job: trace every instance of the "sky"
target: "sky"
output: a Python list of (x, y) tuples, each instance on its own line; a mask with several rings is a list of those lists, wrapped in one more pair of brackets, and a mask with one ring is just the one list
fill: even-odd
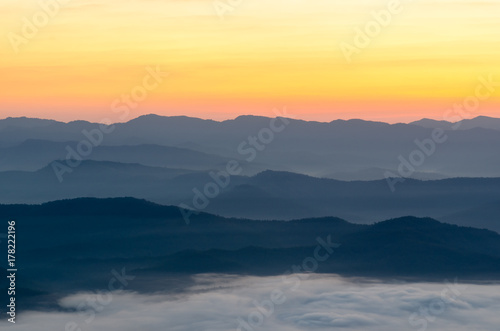
[[(285, 108), (297, 118), (321, 121), (356, 118), (394, 122), (406, 122), (423, 118), (442, 119), (448, 108), (476, 96), (480, 77), (500, 82), (500, 0), (349, 0), (78, 0), (0, 0), (0, 85), (0, 118), (24, 116), (55, 119), (65, 121), (80, 119), (95, 121), (111, 117), (124, 107), (130, 108), (130, 119), (146, 114), (181, 115), (221, 120), (244, 114), (273, 116), (273, 108)], [(465, 116), (470, 118), (480, 115), (500, 117), (500, 83)], [(162, 72), (157, 78), (150, 73), (155, 70)]]

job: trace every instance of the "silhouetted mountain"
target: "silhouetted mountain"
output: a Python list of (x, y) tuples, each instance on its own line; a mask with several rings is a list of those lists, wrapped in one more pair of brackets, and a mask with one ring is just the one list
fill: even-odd
[(9, 117), (0, 121), (0, 131), (10, 127), (13, 128), (30, 128), (45, 127), (59, 122), (58, 121), (33, 118), (21, 117), (13, 118), (15, 117)]
[[(269, 169), (296, 172), (316, 176), (339, 172), (353, 172), (369, 168), (391, 169), (395, 174), (401, 162), (399, 157), (408, 158), (411, 153), (419, 148), (415, 140), (423, 141), (432, 137), (433, 129), (411, 124), (390, 124), (357, 120), (341, 120), (325, 123), (288, 119), (273, 120), (265, 117), (251, 116), (241, 116), (235, 119), (219, 122), (186, 117), (167, 117), (148, 115), (123, 123), (115, 124), (113, 133), (103, 134), (102, 146), (140, 145), (149, 144), (171, 146), (188, 146), (202, 152), (239, 160), (251, 160), (250, 164), (244, 161), (245, 168), (255, 166), (258, 162)], [(435, 173), (450, 177), (500, 177), (500, 154), (495, 152), (500, 142), (500, 130), (476, 128), (472, 130), (449, 130), (445, 132), (446, 141), (436, 146), (435, 152), (428, 156), (416, 171), (431, 174)], [(66, 123), (55, 122), (45, 126), (35, 127), (10, 126), (0, 130), (0, 140), (5, 145), (15, 146), (29, 139), (51, 140), (59, 142), (74, 141), (78, 142), (87, 139), (84, 130), (88, 132), (98, 130), (98, 124), (81, 121)], [(259, 137), (259, 132), (267, 143), (257, 141), (258, 147), (250, 145), (249, 137)], [(133, 153), (127, 157), (126, 162), (140, 163), (140, 156)], [(477, 118), (474, 125), (483, 126), (489, 121)], [(124, 162), (124, 158), (109, 160)], [(275, 133), (269, 128), (278, 128)], [(148, 163), (148, 165), (160, 165), (157, 163)]]
[[(194, 209), (193, 199), (201, 193), (208, 204), (204, 211), (228, 217), (239, 217), (265, 220), (274, 219), (286, 220), (310, 217), (338, 216), (355, 222), (366, 223), (408, 215), (433, 218), (467, 226), (481, 227), (500, 232), (500, 210), (494, 207), (500, 199), (500, 178), (458, 178), (422, 181), (409, 179), (397, 184), (395, 193), (391, 191), (386, 180), (349, 182), (318, 178), (286, 172), (265, 171), (253, 177), (231, 176), (226, 187), (219, 187), (219, 194), (209, 199), (202, 193), (209, 183), (215, 183), (214, 178), (207, 172), (196, 172), (180, 169), (172, 169), (114, 162), (84, 161), (81, 165), (64, 174), (62, 184), (58, 180), (51, 165), (36, 172), (0, 172), (0, 182), (2, 186), (0, 193), (0, 203), (38, 203), (62, 199), (84, 197), (96, 197), (100, 198), (129, 196), (164, 204), (177, 205), (182, 203)], [(481, 208), (490, 204), (492, 208)]]
[(32, 293), (46, 292), (33, 296), (31, 303), (41, 300), (55, 305), (57, 298), (55, 294), (94, 288), (109, 281), (109, 270), (125, 270), (137, 277), (130, 285), (129, 290), (143, 291), (157, 287), (165, 279), (185, 278), (197, 273), (216, 272), (263, 275), (281, 275), (293, 265), (301, 265), (306, 258), (314, 256), (317, 247), (324, 247), (320, 254), (330, 251), (328, 258), (318, 262), (317, 272), (335, 273), (348, 276), (412, 277), (429, 278), (453, 277), (459, 273), (462, 279), (497, 279), (500, 274), (500, 235), (495, 232), (446, 224), (426, 218), (405, 217), (382, 222), (370, 226), (352, 224), (337, 218), (306, 219), (293, 221), (260, 221), (240, 219), (229, 219), (203, 213), (193, 216), (188, 226), (177, 207), (161, 206), (142, 200), (122, 198), (118, 199), (82, 199), (58, 201), (40, 205), (0, 205), (0, 215), (16, 219), (16, 229), (19, 234), (17, 256), (23, 286), (32, 289)]
[[(450, 275), (460, 272), (462, 276), (470, 277), (474, 275), (481, 275), (494, 278), (500, 271), (500, 236), (490, 231), (452, 226), (429, 219), (419, 219), (411, 217), (406, 217), (376, 224), (352, 233), (341, 238), (342, 244), (334, 249), (332, 256), (326, 261), (319, 263), (318, 272), (337, 273), (342, 275), (385, 276), (393, 277), (398, 276), (435, 278), (439, 275)], [(316, 247), (301, 247), (270, 249), (255, 247), (248, 247), (235, 251), (211, 250), (203, 252), (195, 251), (185, 251), (167, 257), (162, 265), (148, 270), (153, 271), (192, 273), (217, 272), (246, 273), (264, 275), (275, 275), (309, 257)]]
[[(2, 202), (7, 203), (16, 202), (37, 203), (61, 199), (84, 197), (102, 197), (100, 198), (131, 196), (139, 198), (155, 198), (162, 197), (167, 200), (175, 200), (183, 192), (186, 196), (190, 191), (190, 187), (182, 191), (178, 190), (183, 188), (169, 186), (168, 181), (173, 179), (180, 175), (194, 173), (188, 170), (157, 167), (151, 167), (135, 164), (87, 160), (81, 162), (77, 168), (68, 168), (70, 172), (65, 172), (60, 175), (63, 181), (59, 182), (53, 167), (53, 163), (35, 172), (26, 172), (14, 171), (0, 172), (0, 181), (5, 189), (0, 194)], [(208, 174), (203, 173), (199, 175), (209, 179)], [(63, 165), (65, 161), (56, 161)]]
[[(373, 167), (371, 168), (362, 169), (355, 171), (337, 172), (325, 174), (319, 177), (346, 181), (350, 181), (361, 180), (366, 181), (386, 179), (386, 172), (393, 170)], [(407, 178), (422, 180), (433, 180), (444, 179), (448, 177), (441, 174), (436, 173), (432, 173), (418, 172), (417, 171)]]
[(472, 119), (466, 120), (461, 121), (460, 129), (465, 130), (476, 128), (492, 129), (496, 130), (500, 130), (500, 118), (495, 118), (483, 116), (479, 116), (477, 117)]
[(445, 130), (453, 130), (454, 123), (449, 122), (444, 120), (437, 120), (425, 118), (420, 120), (409, 123), (410, 124), (419, 126), (427, 128), (441, 128)]
[[(495, 203), (500, 200), (500, 178), (459, 178), (430, 181), (420, 181), (408, 179), (393, 192), (389, 188), (386, 180), (372, 181), (356, 181), (348, 182), (310, 177), (292, 173), (267, 171), (249, 178), (244, 189), (232, 187), (211, 201), (206, 211), (230, 217), (250, 217), (260, 219), (278, 218), (285, 219), (293, 219), (312, 216), (317, 217), (333, 215), (357, 222), (366, 223), (405, 215), (428, 216), (439, 219), (454, 213), (481, 206), (486, 203)], [(483, 227), (500, 232), (500, 212), (495, 209), (490, 209), (489, 217), (480, 219), (471, 213), (459, 218), (462, 225), (477, 227)], [(446, 221), (453, 223), (453, 216)]]
[(476, 128), (490, 129), (495, 130), (500, 130), (500, 118), (495, 118), (483, 116), (479, 116), (471, 119), (465, 119), (455, 123), (450, 122), (442, 120), (441, 121), (429, 119), (424, 119), (410, 123), (416, 125), (428, 128), (441, 128), (447, 130), (468, 130)]
[[(472, 225), (472, 220), (474, 220), (474, 226), (480, 228), (492, 228), (493, 224), (499, 224), (500, 206), (500, 202), (498, 199), (497, 201), (489, 202), (475, 206), (471, 208), (464, 207), (462, 210), (448, 215), (446, 215), (440, 218), (443, 221), (448, 222), (452, 219), (454, 224), (468, 226)], [(500, 232), (500, 229), (495, 225), (495, 231)]]
[[(77, 154), (78, 157), (87, 160), (120, 162), (123, 163), (139, 163), (146, 166), (176, 168), (192, 170), (208, 170), (220, 168), (224, 168), (229, 159), (220, 156), (212, 155), (183, 148), (155, 145), (135, 145), (131, 146), (98, 146), (93, 148), (91, 154), (87, 156)], [(55, 160), (65, 160), (69, 152), (67, 148), (76, 152), (78, 142), (56, 142), (30, 139), (18, 145), (12, 147), (0, 149), (0, 171), (14, 170), (21, 171), (34, 171), (46, 166), (46, 165)], [(71, 159), (76, 159), (75, 154), (69, 154)]]

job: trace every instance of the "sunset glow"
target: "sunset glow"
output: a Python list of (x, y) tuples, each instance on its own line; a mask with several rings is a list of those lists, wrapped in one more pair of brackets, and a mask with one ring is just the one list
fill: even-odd
[[(393, 122), (414, 120), (425, 117), (441, 119), (446, 109), (474, 94), (479, 78), (492, 75), (500, 83), (500, 1), (465, 1), (458, 3), (444, 0), (400, 1), (398, 11), (365, 48), (352, 55), (350, 64), (341, 48), (342, 43), (354, 44), (357, 28), (364, 29), (374, 18), (371, 13), (387, 9), (391, 1), (367, 0), (341, 1), (313, 0), (280, 0), (272, 2), (261, 0), (243, 0), (233, 7), (214, 7), (214, 1), (132, 0), (74, 0), (59, 8), (54, 7), (55, 1), (40, 1), (51, 5), (54, 15), (27, 39), (23, 32), (24, 18), (32, 22), (33, 16), (44, 12), (37, 0), (3, 1), (0, 6), (0, 32), (5, 37), (0, 40), (0, 89), (0, 117), (19, 116), (50, 118), (66, 121), (81, 119), (97, 121), (115, 116), (112, 103), (142, 83), (148, 68), (159, 68), (169, 74), (130, 112), (130, 119), (145, 114), (184, 115), (221, 120), (244, 114), (273, 116), (272, 109), (286, 107), (295, 117), (310, 120), (330, 121), (339, 118), (360, 118)], [(472, 117), (477, 115), (498, 116), (500, 89), (496, 89)]]

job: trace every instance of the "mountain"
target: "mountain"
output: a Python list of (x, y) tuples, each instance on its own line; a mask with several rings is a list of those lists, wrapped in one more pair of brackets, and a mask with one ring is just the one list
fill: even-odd
[[(498, 215), (500, 215), (500, 200), (496, 200), (498, 201), (489, 202), (472, 207), (465, 207), (459, 211), (439, 218), (448, 223), (451, 219), (454, 224), (463, 225), (471, 225), (474, 219), (473, 226), (480, 228), (491, 228), (491, 225), (498, 223)], [(496, 227), (495, 226), (495, 231), (500, 232)]]
[[(6, 134), (5, 139), (0, 139), (0, 147), (7, 147), (12, 145), (12, 142), (10, 138), (8, 138), (8, 133), (15, 132), (19, 130), (25, 130), (24, 132), (28, 133), (32, 130), (36, 131), (39, 128), (48, 127), (58, 122), (51, 120), (38, 119), (32, 118), (22, 117), (16, 118), (8, 117), (8, 118), (0, 120), (0, 132), (5, 132)], [(23, 139), (21, 137), (21, 142)]]
[[(132, 164), (102, 161), (84, 160), (76, 168), (67, 167), (59, 173), (61, 179), (60, 183), (53, 167), (53, 163), (35, 172), (28, 172), (14, 171), (0, 172), (0, 181), (4, 189), (0, 194), (2, 202), (7, 203), (24, 201), (30, 203), (36, 203), (68, 198), (89, 197), (116, 197), (131, 196), (143, 198), (156, 198), (160, 196), (167, 199), (174, 199), (179, 194), (178, 187), (169, 187), (168, 181), (181, 175), (197, 173), (187, 170), (144, 166), (140, 164)], [(64, 161), (54, 161), (60, 164), (64, 165)]]
[[(203, 199), (206, 205), (202, 211), (224, 216), (268, 220), (274, 219), (287, 220), (310, 217), (322, 217), (334, 215), (361, 224), (366, 224), (407, 215), (430, 217), (461, 225), (484, 228), (500, 232), (500, 210), (495, 207), (500, 198), (500, 178), (456, 178), (423, 181), (408, 179), (396, 185), (396, 190), (392, 192), (386, 180), (364, 181), (341, 181), (285, 172), (266, 171), (250, 177), (238, 175), (222, 179), (227, 182), (223, 187), (216, 183), (213, 172), (195, 171), (112, 162), (86, 160), (70, 172), (61, 174), (63, 181), (59, 182), (51, 165), (35, 172), (22, 172), (18, 171), (0, 172), (0, 203), (38, 203), (69, 198), (90, 197), (102, 198), (128, 196), (152, 201), (156, 203), (172, 205), (182, 204), (195, 209), (194, 198), (199, 204)], [(208, 198), (204, 193), (207, 187), (216, 188), (217, 194)]]
[[(487, 278), (497, 276), (500, 270), (500, 238), (498, 234), (488, 231), (452, 226), (429, 219), (418, 219), (411, 216), (379, 223), (352, 233), (341, 238), (341, 244), (337, 244), (331, 257), (326, 261), (319, 263), (317, 272), (341, 274), (347, 276), (388, 277), (422, 277), (430, 279), (460, 271), (461, 277), (472, 277), (481, 275)], [(215, 250), (202, 251), (188, 250), (165, 257), (159, 266), (145, 270), (149, 272), (194, 273), (216, 272), (245, 273), (264, 275), (275, 275), (295, 264), (310, 257), (316, 247), (266, 248), (251, 246), (236, 250)], [(467, 251), (462, 250), (464, 246), (468, 247)]]
[[(415, 172), (450, 177), (500, 177), (500, 154), (495, 153), (500, 142), (500, 131), (481, 128), (466, 130), (448, 130), (442, 133), (444, 142), (431, 144), (435, 147), (429, 147), (429, 141), (432, 137), (434, 129), (412, 124), (392, 124), (355, 120), (339, 120), (328, 123), (312, 122), (287, 118), (270, 118), (255, 116), (241, 116), (235, 119), (220, 122), (186, 117), (165, 117), (154, 115), (145, 115), (127, 122), (114, 124), (110, 133), (103, 133), (99, 124), (80, 121), (67, 123), (55, 122), (45, 126), (34, 127), (10, 126), (0, 130), (0, 139), (3, 145), (13, 147), (31, 139), (59, 142), (78, 142), (89, 140), (88, 136), (102, 137), (101, 146), (157, 145), (183, 148), (187, 146), (199, 152), (242, 161), (247, 174), (255, 174), (254, 168), (295, 172), (319, 177), (329, 174), (362, 171), (371, 168), (388, 169), (397, 175), (403, 157), (407, 162), (412, 153), (426, 147), (420, 147), (425, 141), (430, 152), (426, 152), (423, 162), (416, 167)], [(140, 155), (131, 154), (127, 157), (126, 162), (140, 163)], [(100, 158), (100, 160), (125, 162), (124, 159), (110, 159)], [(61, 159), (66, 155), (52, 158)], [(155, 166), (159, 163), (148, 163)]]
[[(325, 174), (319, 177), (338, 180), (347, 181), (352, 181), (361, 180), (366, 181), (386, 179), (385, 174), (393, 170), (373, 167), (369, 168), (362, 169), (355, 171), (350, 171), (329, 173)], [(408, 178), (420, 180), (433, 180), (444, 179), (448, 177), (438, 173), (431, 173), (421, 172), (415, 171), (412, 175), (407, 177)]]
[(478, 117), (471, 119), (461, 121), (460, 129), (465, 130), (476, 128), (483, 128), (487, 129), (500, 130), (500, 120), (499, 118), (495, 118), (483, 116), (478, 116)]
[[(188, 149), (168, 146), (152, 145), (142, 145), (108, 146), (94, 146), (91, 154), (86, 156), (78, 154), (83, 160), (107, 161), (125, 163), (139, 163), (143, 165), (156, 167), (179, 168), (193, 170), (207, 170), (225, 167), (229, 159), (218, 156), (195, 151)], [(0, 148), (0, 171), (16, 170), (21, 171), (34, 171), (40, 169), (55, 160), (63, 160), (67, 158), (68, 153), (68, 148), (76, 153), (78, 144), (76, 141), (62, 142), (29, 139), (18, 145), (6, 148)], [(71, 158), (75, 158), (74, 154), (70, 154)]]
[(464, 119), (455, 123), (447, 121), (441, 120), (424, 119), (409, 123), (411, 124), (427, 128), (441, 128), (447, 130), (468, 130), (478, 128), (497, 130), (500, 130), (500, 118), (495, 118), (483, 116), (479, 116), (471, 119)]
[(35, 118), (19, 117), (17, 118), (9, 117), (0, 121), (0, 131), (10, 127), (13, 128), (33, 128), (46, 127), (58, 123), (57, 121), (51, 120), (39, 119)]
[(368, 225), (353, 224), (335, 217), (313, 218), (291, 221), (263, 221), (224, 218), (204, 213), (193, 215), (190, 224), (186, 224), (178, 208), (153, 204), (147, 201), (128, 198), (108, 199), (94, 199), (86, 198), (51, 202), (40, 205), (0, 205), (0, 214), (7, 219), (15, 219), (19, 241), (16, 253), (23, 286), (31, 290), (29, 305), (42, 303), (56, 305), (58, 297), (66, 293), (103, 287), (108, 283), (110, 270), (119, 270), (135, 277), (128, 289), (133, 291), (170, 290), (168, 283), (175, 281), (177, 291), (181, 290), (191, 276), (198, 273), (219, 272), (234, 274), (281, 275), (295, 265), (300, 266), (317, 253), (327, 257), (318, 262), (317, 272), (354, 276), (431, 279), (453, 277), (460, 273), (462, 279), (497, 279), (500, 274), (500, 235), (495, 232), (447, 224), (428, 218), (403, 217)]
[(454, 124), (454, 123), (443, 120), (437, 120), (425, 118), (420, 120), (409, 123), (410, 125), (414, 125), (419, 126), (426, 128), (433, 128), (431, 129), (437, 128), (441, 128), (445, 130), (453, 130)]
[[(259, 219), (293, 219), (313, 216), (317, 217), (333, 215), (356, 222), (365, 223), (409, 215), (440, 219), (471, 208), (478, 208), (485, 204), (493, 204), (500, 200), (500, 178), (458, 178), (423, 181), (407, 179), (402, 183), (398, 183), (394, 192), (390, 190), (386, 180), (370, 181), (353, 181), (347, 182), (328, 179), (321, 179), (293, 173), (267, 171), (249, 178), (243, 186), (232, 186), (211, 201), (205, 211), (230, 217), (249, 217)], [(460, 225), (486, 228), (500, 232), (500, 214), (497, 209), (491, 208), (480, 214), (468, 213), (459, 217)], [(454, 224), (454, 217), (445, 219)], [(481, 219), (476, 215), (481, 215)]]

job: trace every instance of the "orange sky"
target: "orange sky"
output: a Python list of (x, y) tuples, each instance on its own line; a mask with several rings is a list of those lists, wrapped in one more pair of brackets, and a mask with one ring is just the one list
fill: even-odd
[[(321, 0), (242, 0), (235, 7), (228, 7), (228, 1), (218, 1), (219, 7), (228, 11), (218, 13), (212, 0), (59, 0), (67, 5), (54, 7), (56, 0), (44, 0), (51, 15), (46, 14), (37, 1), (17, 0), (0, 2), (0, 33), (6, 37), (0, 40), (0, 118), (19, 116), (50, 118), (66, 121), (78, 119), (125, 121), (144, 114), (184, 115), (221, 120), (244, 114), (275, 116), (271, 109), (285, 107), (297, 118), (325, 121), (337, 119), (360, 118), (393, 122), (414, 120), (424, 117), (442, 119), (446, 109), (476, 93), (479, 77), (500, 77), (500, 1), (401, 0), (396, 7), (394, 1), (364, 0), (341, 1)], [(356, 28), (364, 29), (374, 22), (373, 12), (390, 14), (381, 18), (380, 30), (368, 39), (370, 44), (347, 57), (342, 50), (355, 45)], [(500, 117), (500, 84), (468, 117), (483, 115)], [(146, 68), (158, 68), (169, 75), (152, 81)], [(134, 93), (139, 97), (126, 104), (123, 100)], [(26, 24), (35, 24), (35, 31), (26, 28)], [(126, 116), (119, 110), (128, 107)], [(144, 90), (145, 78), (150, 89)]]

